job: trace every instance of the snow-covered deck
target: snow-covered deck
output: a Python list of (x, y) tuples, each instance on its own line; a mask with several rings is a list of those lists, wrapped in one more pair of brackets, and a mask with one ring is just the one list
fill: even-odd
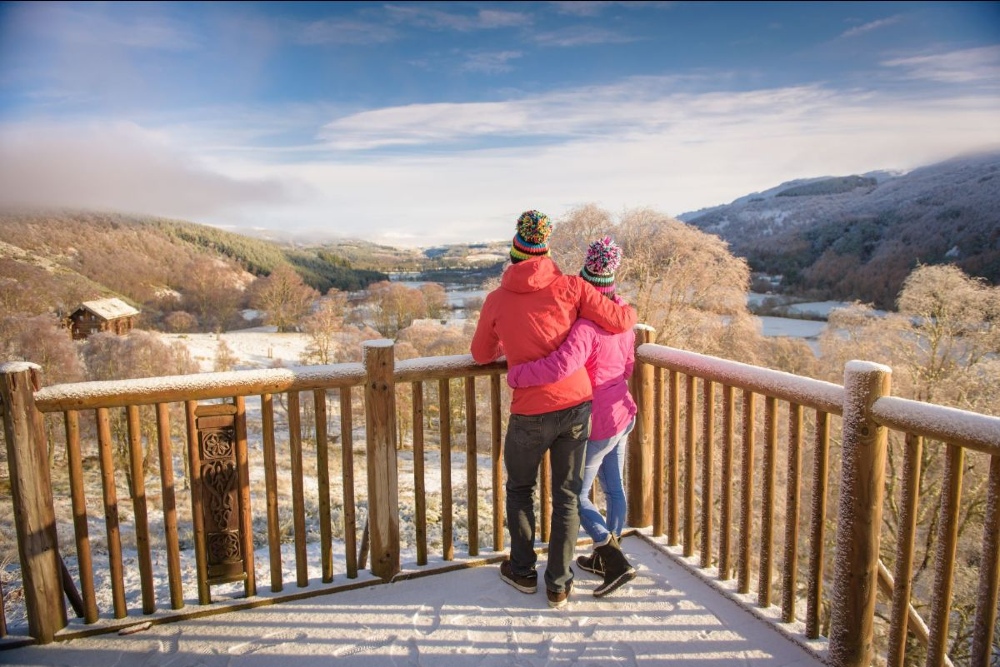
[(628, 537), (622, 546), (639, 570), (637, 578), (612, 596), (599, 600), (590, 595), (598, 579), (580, 572), (568, 608), (549, 610), (543, 590), (528, 596), (501, 582), (494, 564), (286, 603), (158, 625), (127, 635), (110, 634), (0, 652), (0, 664), (43, 666), (107, 667), (111, 665), (241, 667), (280, 665), (284, 667), (414, 665), (455, 666), (636, 664), (711, 667), (741, 666), (812, 667), (821, 665), (822, 644), (816, 644), (816, 653), (797, 644), (747, 606), (742, 606), (642, 537)]

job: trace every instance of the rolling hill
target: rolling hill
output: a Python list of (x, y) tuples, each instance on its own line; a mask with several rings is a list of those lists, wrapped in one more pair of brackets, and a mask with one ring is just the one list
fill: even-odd
[(729, 204), (679, 215), (679, 219), (728, 241), (733, 253), (747, 258), (753, 271), (782, 276), (781, 285), (786, 292), (818, 299), (859, 300), (890, 309), (904, 280), (917, 265), (953, 263), (969, 275), (983, 278), (993, 284), (1000, 284), (1000, 152), (957, 158), (904, 173), (874, 172), (865, 174), (798, 180), (740, 198)]

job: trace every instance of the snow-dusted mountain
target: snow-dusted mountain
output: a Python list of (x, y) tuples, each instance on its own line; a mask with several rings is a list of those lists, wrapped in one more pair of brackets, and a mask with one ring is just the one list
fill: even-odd
[(891, 307), (903, 280), (917, 264), (955, 263), (969, 274), (1000, 284), (1000, 152), (958, 158), (903, 173), (881, 172), (790, 181), (769, 190), (744, 196), (729, 204), (683, 214), (678, 218), (728, 241), (734, 253), (747, 258), (754, 270), (783, 275), (788, 290), (818, 297), (870, 301), (881, 307)]

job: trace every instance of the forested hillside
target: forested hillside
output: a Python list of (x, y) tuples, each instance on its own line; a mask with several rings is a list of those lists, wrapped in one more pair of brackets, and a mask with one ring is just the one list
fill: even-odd
[(50, 312), (67, 312), (82, 301), (116, 295), (142, 308), (147, 320), (158, 320), (177, 310), (201, 310), (202, 326), (220, 326), (235, 317), (237, 299), (227, 292), (244, 290), (256, 277), (268, 275), (281, 265), (291, 265), (307, 284), (324, 294), (330, 289), (357, 290), (387, 277), (380, 271), (353, 268), (350, 262), (326, 248), (292, 248), (194, 223), (107, 213), (65, 212), (5, 213), (0, 216), (0, 291), (5, 312), (35, 315)]
[(735, 200), (732, 204), (681, 215), (680, 219), (726, 240), (735, 254), (746, 258), (754, 271), (781, 275), (784, 291), (817, 299), (858, 300), (891, 310), (906, 277), (919, 265), (955, 264), (969, 275), (1000, 285), (1000, 153), (957, 159), (914, 170), (904, 175), (880, 173), (795, 181)]

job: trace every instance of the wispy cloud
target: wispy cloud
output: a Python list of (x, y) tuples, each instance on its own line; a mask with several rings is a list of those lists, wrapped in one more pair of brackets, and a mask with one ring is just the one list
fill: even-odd
[(1000, 85), (1000, 46), (989, 46), (946, 53), (890, 59), (882, 62), (883, 66), (903, 69), (907, 78), (920, 79), (949, 83), (963, 83), (990, 82)]
[(374, 44), (390, 42), (398, 37), (397, 32), (391, 27), (377, 23), (344, 19), (315, 21), (296, 28), (293, 32), (292, 40), (305, 45), (346, 44), (358, 45), (363, 44)]
[(636, 38), (610, 29), (588, 26), (573, 26), (561, 30), (538, 33), (533, 37), (536, 43), (543, 46), (562, 47), (573, 47), (606, 44), (626, 43), (636, 41)]
[(522, 57), (523, 53), (519, 51), (501, 51), (499, 52), (492, 52), (468, 54), (465, 61), (460, 69), (468, 72), (479, 72), (489, 74), (493, 74), (510, 71), (513, 69), (509, 61)]
[(886, 18), (877, 20), (858, 26), (849, 29), (841, 34), (841, 38), (851, 38), (899, 23), (903, 19), (903, 15), (894, 15)]
[(820, 88), (806, 87), (743, 96), (735, 94), (692, 96), (675, 92), (680, 80), (676, 77), (637, 77), (615, 85), (588, 87), (496, 102), (455, 104), (441, 103), (382, 108), (345, 116), (323, 126), (320, 136), (334, 150), (365, 150), (396, 146), (442, 145), (504, 137), (558, 142), (585, 137), (604, 136), (614, 133), (659, 132), (673, 123), (683, 105), (698, 99), (701, 111), (712, 114), (735, 113), (741, 105), (752, 104), (799, 106), (824, 97)]
[(606, 1), (598, 0), (592, 1), (580, 0), (551, 1), (548, 4), (556, 8), (559, 13), (577, 16), (598, 16), (606, 9), (615, 6), (619, 6), (630, 9), (654, 8), (659, 9), (667, 9), (676, 4), (675, 2), (630, 1)]
[(385, 9), (392, 20), (421, 27), (435, 29), (445, 29), (466, 32), (484, 29), (506, 28), (530, 25), (532, 21), (531, 16), (525, 13), (492, 9), (479, 9), (472, 13), (449, 12), (420, 5), (386, 5)]
[(28, 30), (45, 27), (46, 37), (67, 45), (113, 45), (135, 49), (175, 51), (193, 50), (200, 47), (201, 41), (196, 34), (168, 17), (156, 14), (155, 5), (149, 13), (130, 13), (126, 16), (113, 11), (113, 6), (106, 11), (93, 11), (91, 7), (79, 9), (72, 4), (54, 3), (27, 3), (15, 14), (16, 20)]

